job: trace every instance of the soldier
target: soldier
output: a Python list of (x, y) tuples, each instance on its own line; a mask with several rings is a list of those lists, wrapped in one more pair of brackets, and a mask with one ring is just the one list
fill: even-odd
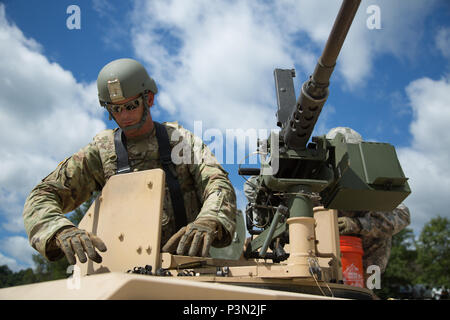
[[(400, 231), (410, 224), (410, 216), (409, 209), (403, 204), (401, 204), (391, 212), (361, 211), (338, 211), (338, 226), (340, 235), (355, 235), (361, 237), (364, 251), (363, 262), (364, 271), (371, 265), (378, 265), (382, 274), (385, 270), (389, 259), (392, 241), (392, 236)], [(326, 136), (329, 139), (333, 139), (337, 133), (342, 133), (347, 143), (357, 143), (363, 141), (361, 135), (350, 128), (338, 127), (330, 130)], [(256, 188), (259, 184), (258, 177), (252, 176), (244, 185), (244, 191), (249, 203), (254, 203), (256, 199)], [(253, 218), (257, 221), (263, 220), (258, 215), (258, 211), (254, 210), (256, 217)], [(320, 206), (321, 204), (316, 202), (314, 206)]]
[[(91, 260), (99, 263), (102, 259), (96, 249), (102, 252), (106, 251), (106, 246), (101, 239), (92, 234), (73, 225), (63, 214), (74, 210), (89, 198), (93, 192), (101, 190), (111, 176), (125, 172), (139, 171), (163, 167), (166, 173), (166, 194), (163, 207), (161, 244), (165, 244), (162, 251), (193, 256), (207, 256), (211, 245), (222, 247), (229, 244), (235, 228), (236, 196), (228, 175), (204, 143), (176, 122), (168, 122), (161, 124), (152, 120), (150, 110), (158, 90), (155, 82), (140, 63), (131, 59), (117, 59), (103, 67), (98, 76), (97, 83), (100, 105), (106, 108), (119, 127), (113, 130), (105, 130), (96, 135), (91, 143), (60, 163), (56, 169), (46, 177), (32, 190), (25, 203), (23, 214), (25, 227), (31, 246), (52, 262), (65, 256), (70, 264), (76, 264), (75, 253), (81, 263), (87, 262), (86, 253)], [(177, 159), (171, 159), (170, 153), (176, 146), (179, 151)]]

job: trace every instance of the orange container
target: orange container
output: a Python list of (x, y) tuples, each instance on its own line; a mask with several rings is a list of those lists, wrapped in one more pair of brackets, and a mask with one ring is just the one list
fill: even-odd
[(343, 278), (344, 284), (364, 288), (363, 259), (363, 254), (362, 241), (359, 237), (351, 236), (340, 236), (341, 263), (342, 263)]

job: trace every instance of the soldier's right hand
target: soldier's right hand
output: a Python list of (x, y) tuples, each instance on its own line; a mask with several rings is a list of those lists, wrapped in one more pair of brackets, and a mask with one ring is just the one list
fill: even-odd
[(85, 252), (90, 259), (97, 263), (102, 261), (101, 257), (95, 249), (95, 248), (104, 253), (107, 249), (103, 241), (98, 237), (84, 230), (74, 227), (70, 227), (59, 231), (56, 235), (56, 245), (63, 251), (70, 265), (74, 265), (76, 263), (75, 252), (80, 262), (84, 264), (87, 260)]

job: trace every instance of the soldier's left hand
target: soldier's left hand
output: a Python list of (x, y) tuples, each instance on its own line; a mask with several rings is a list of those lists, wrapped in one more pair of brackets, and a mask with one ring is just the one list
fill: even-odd
[(358, 218), (343, 217), (339, 217), (338, 219), (338, 223), (339, 233), (343, 235), (352, 234), (357, 234), (361, 231), (361, 227), (357, 219)]
[(170, 238), (162, 249), (163, 252), (169, 252), (174, 253), (175, 251), (177, 255), (185, 255), (187, 251), (189, 256), (198, 256), (207, 257), (209, 254), (209, 250), (212, 243), (216, 238), (221, 239), (222, 237), (222, 228), (219, 222), (213, 220), (200, 218), (182, 228)]

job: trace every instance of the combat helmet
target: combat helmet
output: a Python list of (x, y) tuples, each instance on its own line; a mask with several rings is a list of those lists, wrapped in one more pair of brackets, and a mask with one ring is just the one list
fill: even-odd
[(136, 129), (141, 127), (145, 121), (148, 113), (148, 92), (156, 94), (158, 91), (155, 81), (149, 76), (142, 64), (135, 60), (127, 58), (123, 58), (112, 61), (103, 67), (99, 73), (97, 80), (98, 95), (100, 105), (106, 108), (110, 115), (110, 119), (114, 117), (108, 109), (108, 106), (123, 100), (141, 95), (143, 99), (145, 108), (141, 121), (135, 125), (122, 128), (124, 130)]
[(359, 133), (352, 129), (348, 127), (337, 127), (332, 129), (326, 134), (326, 138), (329, 139), (334, 139), (337, 133), (338, 134), (339, 133), (343, 135), (345, 139), (346, 143), (358, 143), (363, 141), (362, 137)]

